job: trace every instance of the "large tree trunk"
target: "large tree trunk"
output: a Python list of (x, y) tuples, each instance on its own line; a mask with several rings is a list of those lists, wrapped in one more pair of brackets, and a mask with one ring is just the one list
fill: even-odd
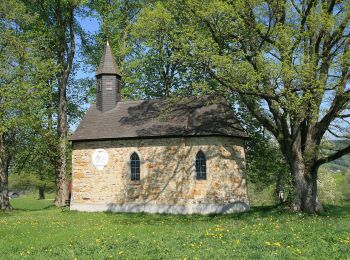
[(293, 210), (297, 211), (301, 211), (309, 213), (319, 213), (323, 212), (323, 208), (318, 198), (317, 191), (317, 170), (319, 169), (313, 167), (309, 168), (305, 166), (303, 162), (299, 160), (295, 160), (293, 163), (292, 171), (294, 179), (294, 196)]
[(56, 206), (63, 206), (68, 199), (67, 176), (66, 171), (67, 149), (67, 108), (66, 91), (66, 87), (67, 81), (63, 80), (60, 87), (59, 96), (58, 124), (58, 133), (59, 137), (58, 152), (59, 155), (57, 163), (56, 174), (56, 181), (57, 189), (55, 202)]
[[(58, 59), (61, 66), (61, 72), (58, 79), (59, 85), (58, 117), (58, 135), (59, 139), (58, 150), (58, 157), (56, 172), (56, 181), (57, 189), (55, 202), (56, 206), (64, 206), (69, 198), (68, 190), (66, 169), (67, 167), (67, 133), (68, 129), (67, 114), (67, 86), (69, 77), (72, 67), (75, 51), (74, 13), (75, 5), (70, 4), (64, 12), (62, 13), (60, 0), (58, 2), (56, 12), (58, 23), (60, 47), (58, 51)], [(67, 27), (69, 31), (69, 41), (66, 35)], [(63, 16), (67, 14), (67, 18)]]
[(9, 203), (8, 178), (8, 162), (5, 149), (5, 139), (3, 134), (0, 134), (0, 210), (7, 210), (11, 209), (10, 202)]
[(289, 199), (293, 211), (301, 211), (309, 213), (321, 213), (323, 210), (322, 206), (318, 198), (317, 191), (317, 177), (318, 167), (316, 163), (317, 159), (317, 141), (311, 138), (302, 140), (299, 128), (298, 130), (294, 130), (294, 139), (290, 139), (284, 138), (279, 140), (281, 151), (284, 155), (286, 160), (289, 164), (291, 172), (293, 191), (292, 198)]

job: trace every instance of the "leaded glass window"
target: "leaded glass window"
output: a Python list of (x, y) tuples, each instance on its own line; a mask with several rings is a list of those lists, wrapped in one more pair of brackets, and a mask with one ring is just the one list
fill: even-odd
[(196, 179), (199, 180), (206, 180), (206, 159), (204, 153), (201, 151), (200, 150), (197, 154), (196, 159)]
[(132, 181), (136, 181), (140, 180), (140, 161), (139, 157), (137, 153), (133, 153), (131, 156), (130, 161), (131, 165), (131, 179)]

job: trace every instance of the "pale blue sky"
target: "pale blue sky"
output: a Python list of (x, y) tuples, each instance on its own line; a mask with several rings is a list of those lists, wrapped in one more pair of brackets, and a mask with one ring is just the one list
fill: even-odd
[[(97, 32), (99, 28), (99, 23), (96, 17), (91, 16), (87, 17), (83, 17), (81, 16), (77, 18), (79, 19), (78, 20), (83, 29), (86, 33), (93, 34)], [(82, 70), (79, 70), (77, 74), (77, 77), (80, 78), (86, 77), (90, 77), (94, 76), (94, 73), (87, 73)], [(79, 53), (80, 43), (80, 39), (77, 39), (77, 53)], [(77, 59), (80, 59), (80, 57), (77, 57)]]

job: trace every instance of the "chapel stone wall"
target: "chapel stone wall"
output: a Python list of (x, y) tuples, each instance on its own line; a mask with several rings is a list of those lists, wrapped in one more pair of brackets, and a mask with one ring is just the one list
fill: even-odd
[[(227, 213), (247, 210), (249, 206), (246, 187), (244, 141), (240, 139), (227, 137), (186, 137), (184, 138), (162, 138), (75, 142), (73, 153), (73, 180), (71, 209), (85, 211), (149, 212), (154, 213), (169, 213), (186, 214), (197, 213), (201, 214), (218, 213)], [(196, 155), (200, 150), (204, 152), (207, 160), (207, 180), (196, 180), (195, 161)], [(92, 154), (97, 149), (105, 149), (109, 156), (108, 164), (100, 171), (92, 163)], [(130, 176), (130, 156), (135, 152), (140, 156), (140, 181), (131, 181)]]

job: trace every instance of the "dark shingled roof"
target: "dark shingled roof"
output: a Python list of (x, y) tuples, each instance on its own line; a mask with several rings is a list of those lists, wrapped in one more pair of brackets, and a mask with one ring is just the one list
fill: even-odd
[(108, 42), (108, 40), (104, 49), (104, 52), (102, 57), (98, 68), (96, 72), (96, 76), (102, 74), (115, 74), (120, 75), (120, 73), (114, 57), (113, 52)]
[(118, 102), (115, 108), (109, 111), (103, 113), (97, 109), (94, 105), (90, 107), (80, 124), (70, 139), (71, 141), (87, 140), (110, 139), (157, 137), (190, 136), (226, 136), (239, 137), (243, 138), (247, 137), (242, 128), (235, 117), (229, 104), (223, 100), (219, 101), (210, 101), (210, 97), (192, 97), (190, 98), (185, 98), (180, 101), (174, 102), (167, 100), (147, 100)]

